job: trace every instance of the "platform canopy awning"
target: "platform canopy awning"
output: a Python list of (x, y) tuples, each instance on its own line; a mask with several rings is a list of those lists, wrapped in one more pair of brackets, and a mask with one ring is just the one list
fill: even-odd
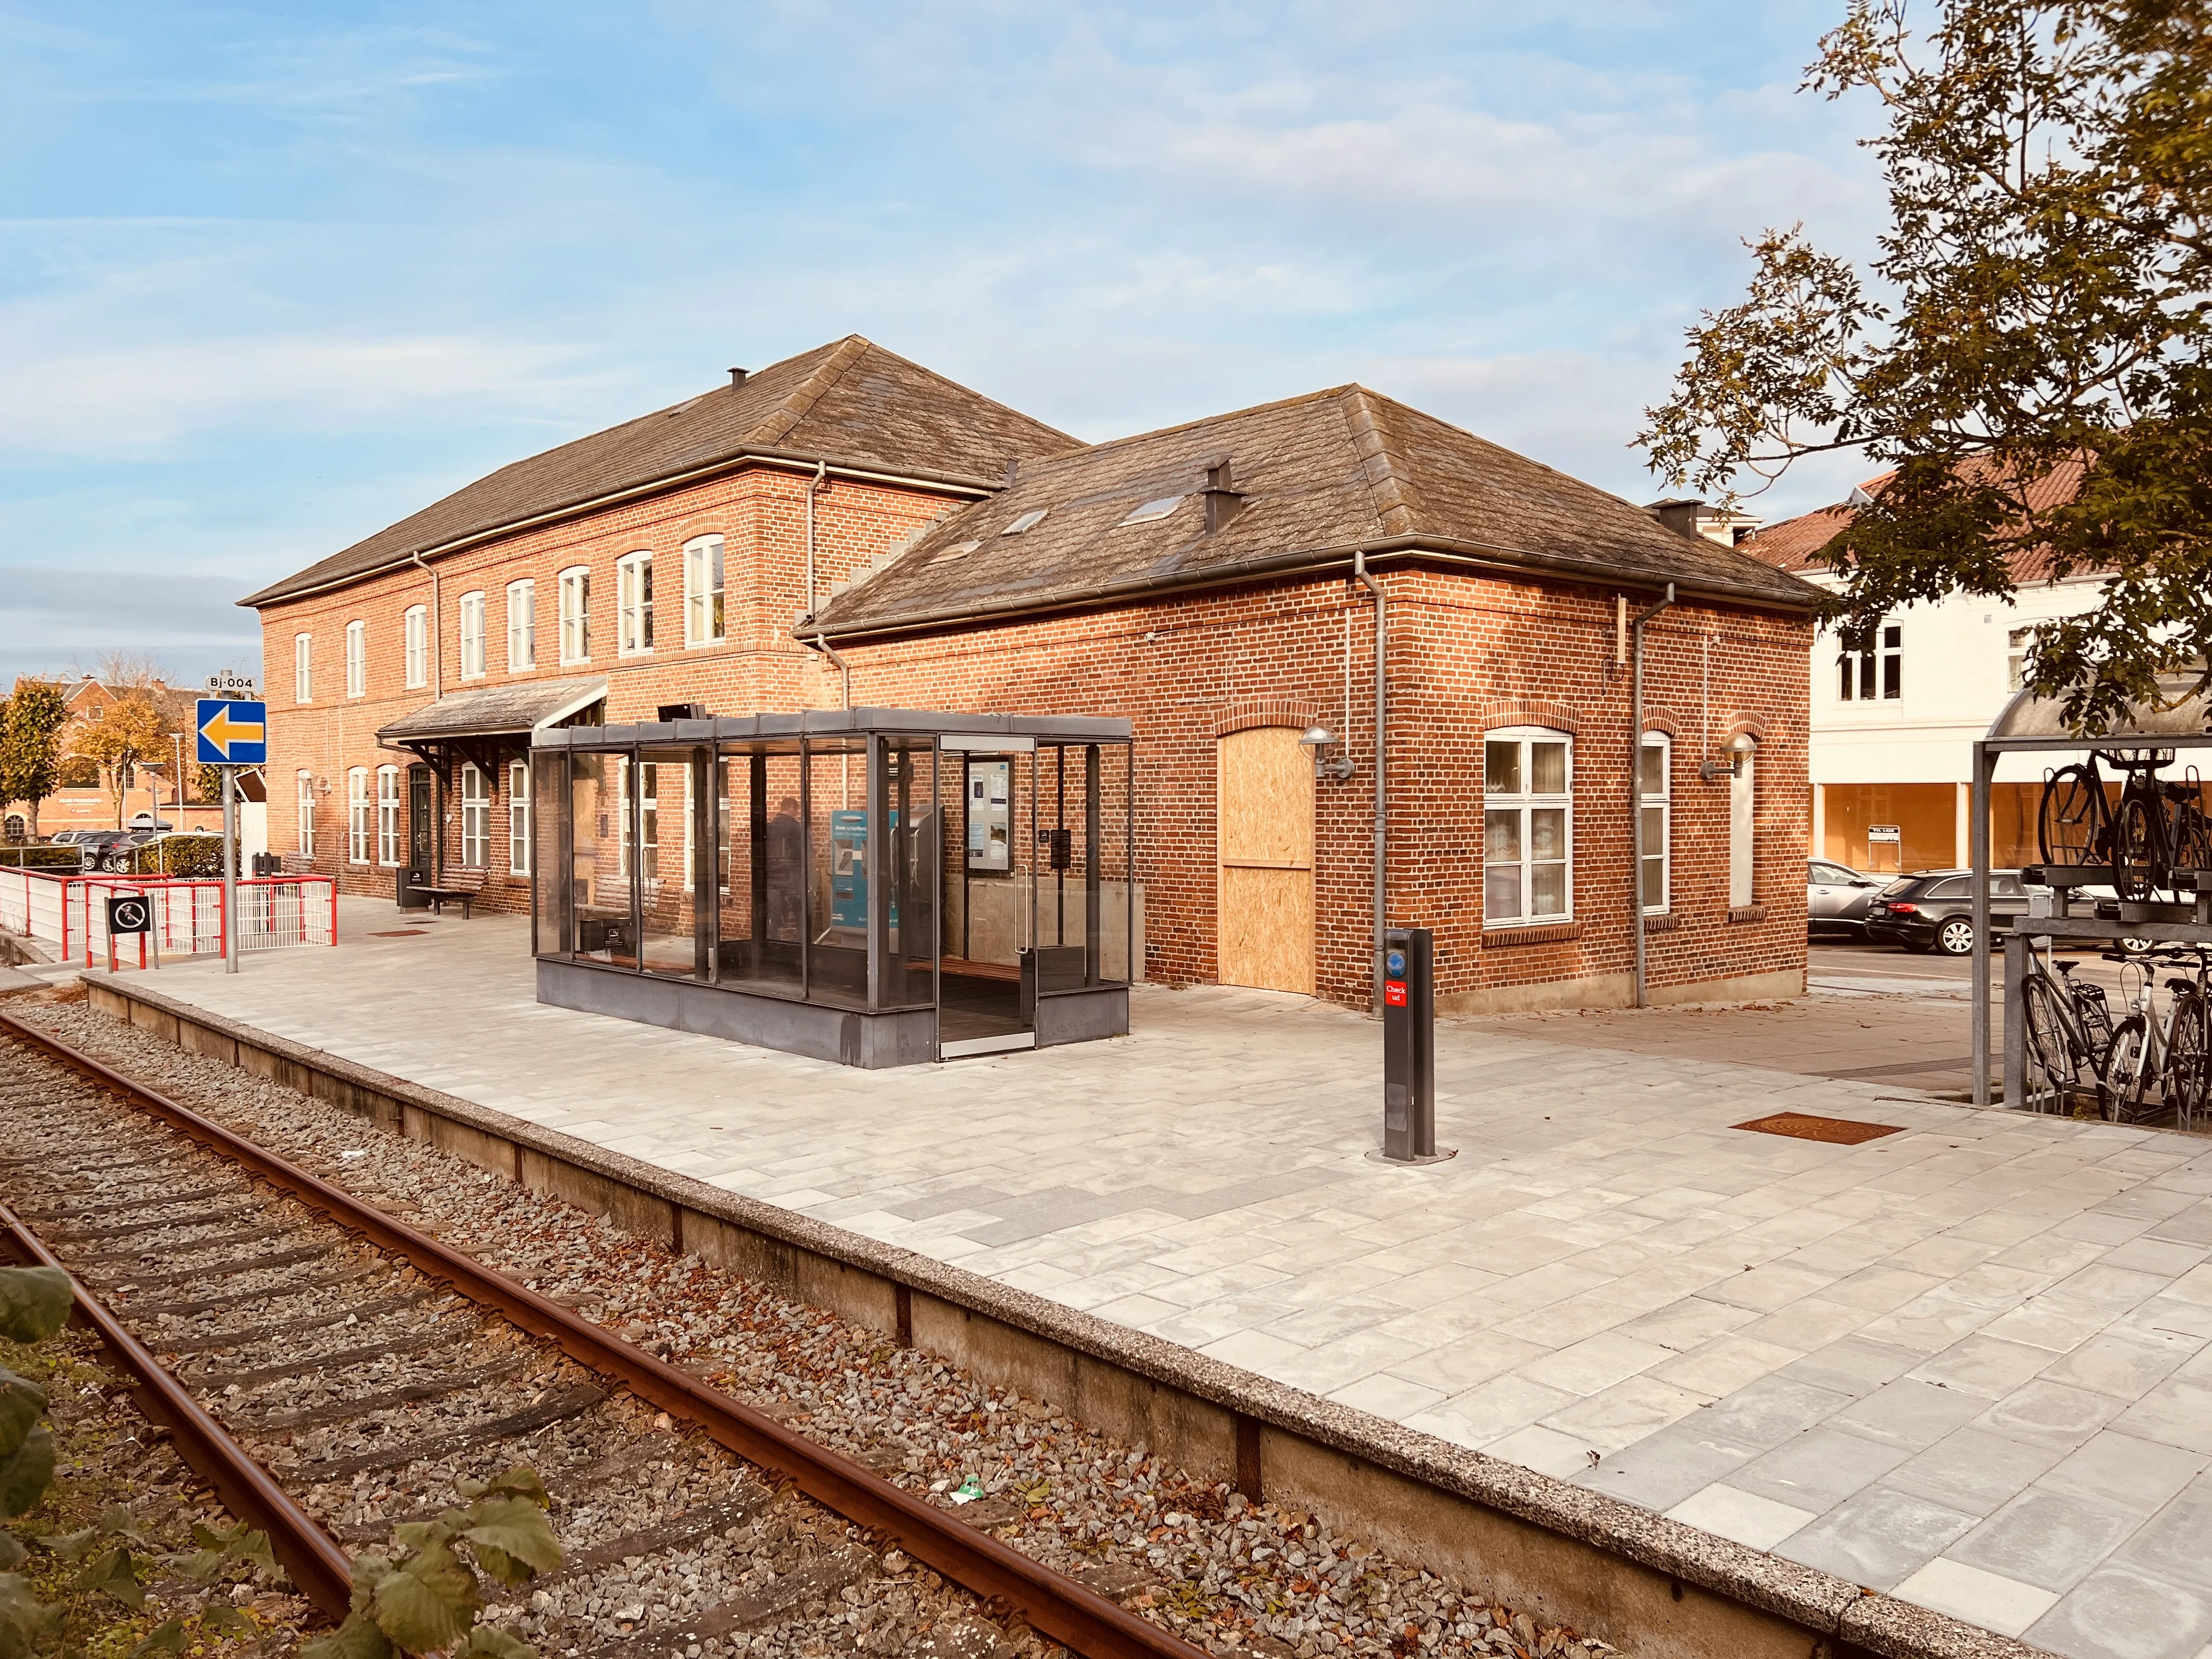
[(2104, 733), (2088, 739), (2072, 732), (2064, 717), (2063, 700), (2035, 698), (2025, 690), (2014, 695), (1993, 722), (1983, 741), (1991, 750), (2096, 748), (2106, 750), (2179, 746), (2203, 746), (2212, 735), (2212, 699), (2193, 690), (2197, 676), (2188, 672), (2160, 677), (2160, 704), (2136, 703)]
[(607, 682), (604, 676), (479, 688), (448, 695), (378, 730), (379, 745), (411, 750), (441, 769), (454, 754), (475, 763), (487, 775), (495, 774), (501, 752), (529, 750), (534, 732), (569, 724), (605, 702)]

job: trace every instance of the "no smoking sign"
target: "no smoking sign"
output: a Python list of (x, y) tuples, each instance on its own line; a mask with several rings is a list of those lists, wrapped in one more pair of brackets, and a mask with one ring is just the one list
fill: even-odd
[(143, 935), (153, 932), (153, 902), (143, 895), (112, 895), (106, 901), (107, 927), (110, 935)]

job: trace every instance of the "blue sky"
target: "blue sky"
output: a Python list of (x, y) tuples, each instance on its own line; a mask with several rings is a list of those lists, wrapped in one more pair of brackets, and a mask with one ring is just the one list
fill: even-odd
[[(1696, 310), (1732, 301), (1747, 270), (1740, 237), (1800, 219), (1838, 252), (1867, 246), (1881, 204), (1869, 158), (1852, 143), (1871, 112), (1795, 93), (1800, 70), (1840, 4), (1055, 4), (1052, 3), (255, 6), (0, 3), (0, 674), (90, 665), (103, 647), (155, 653), (180, 676), (259, 665), (257, 627), (232, 601), (506, 462), (854, 331), (1071, 431), (1100, 439), (1356, 379), (1627, 496), (1661, 493), (1626, 442), (1668, 385)], [(1780, 514), (1837, 498), (1856, 469), (1843, 461), (1790, 481), (1761, 505)]]

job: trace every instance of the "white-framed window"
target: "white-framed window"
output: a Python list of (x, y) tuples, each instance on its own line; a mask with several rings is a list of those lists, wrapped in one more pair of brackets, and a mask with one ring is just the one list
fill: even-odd
[(576, 567), (562, 571), (559, 576), (560, 662), (564, 665), (585, 663), (590, 660), (589, 605), (590, 572), (586, 567)]
[[(646, 881), (658, 878), (658, 830), (659, 766), (657, 763), (639, 763), (622, 762), (620, 797), (621, 845), (620, 873), (625, 879), (635, 876)], [(639, 855), (634, 862), (631, 855), (632, 817), (629, 797), (634, 778), (638, 795), (637, 810)]]
[(1492, 732), (1484, 739), (1485, 829), (1484, 918), (1486, 925), (1510, 925), (1567, 920), (1572, 915), (1572, 739), (1565, 733), (1540, 727), (1516, 727)]
[(486, 612), (485, 594), (480, 590), (462, 594), (459, 603), (460, 661), (460, 674), (464, 679), (483, 677), (486, 672)]
[(377, 769), (377, 862), (388, 867), (400, 864), (402, 844), (401, 783), (399, 769), (392, 764)]
[(404, 614), (403, 626), (404, 684), (409, 690), (426, 686), (428, 682), (428, 618), (427, 608), (419, 605), (409, 608)]
[(725, 606), (725, 541), (720, 535), (709, 535), (692, 539), (684, 549), (686, 644), (693, 646), (721, 641), (726, 638)]
[(511, 674), (535, 667), (535, 580), (523, 580), (510, 583), (506, 590), (507, 670)]
[(2034, 628), (2029, 627), (2008, 629), (2007, 638), (2006, 679), (2008, 691), (2016, 692), (2023, 688), (2026, 679), (2026, 665), (2034, 638)]
[(508, 763), (508, 847), (510, 872), (518, 876), (530, 874), (532, 866), (532, 797), (528, 763), (517, 761)]
[(312, 860), (315, 853), (315, 795), (313, 776), (310, 770), (302, 769), (296, 773), (295, 793), (297, 825), (296, 850), (302, 859)]
[(302, 632), (295, 636), (295, 696), (296, 703), (307, 703), (313, 700), (313, 635)]
[(362, 620), (349, 622), (344, 632), (346, 695), (352, 699), (365, 696), (367, 687), (367, 623)]
[(617, 564), (618, 654), (626, 655), (649, 653), (653, 649), (653, 554), (641, 551), (624, 557)]
[(1902, 625), (1885, 622), (1877, 630), (1875, 649), (1861, 653), (1842, 653), (1838, 659), (1838, 695), (1840, 701), (1902, 700)]
[(356, 767), (349, 769), (347, 775), (348, 824), (348, 857), (349, 862), (363, 866), (370, 862), (374, 827), (374, 807), (370, 793), (369, 775), (367, 768)]
[(490, 796), (489, 779), (473, 763), (465, 763), (460, 775), (460, 842), (461, 863), (464, 868), (483, 869), (489, 866), (490, 816)]
[(1652, 731), (1645, 732), (1640, 750), (1638, 770), (1638, 805), (1642, 832), (1639, 892), (1645, 914), (1662, 914), (1670, 908), (1671, 879), (1671, 741), (1663, 732)]
[(1755, 902), (1755, 750), (1741, 757), (1729, 786), (1729, 908), (1741, 908), (1752, 906)]

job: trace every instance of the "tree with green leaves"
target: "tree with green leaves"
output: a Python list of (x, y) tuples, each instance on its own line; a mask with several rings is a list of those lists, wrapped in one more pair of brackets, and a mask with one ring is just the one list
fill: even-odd
[[(54, 1440), (43, 1420), (48, 1403), (44, 1389), (5, 1367), (0, 1367), (0, 1517), (13, 1519), (35, 1507), (53, 1477), (56, 1462)], [(61, 1328), (73, 1304), (74, 1292), (67, 1275), (53, 1268), (0, 1268), (0, 1336), (21, 1344), (46, 1341)], [(15, 1571), (26, 1560), (26, 1548), (12, 1534), (0, 1533), (0, 1659), (21, 1659), (46, 1647), (61, 1631), (62, 1611), (36, 1600), (27, 1580)]]
[[(2060, 698), (2077, 730), (2101, 732), (2130, 704), (2212, 686), (2212, 374), (2203, 353), (2212, 326), (2212, 27), (2199, 0), (1936, 0), (1911, 17), (1906, 0), (1852, 0), (1845, 21), (1822, 39), (1803, 89), (1875, 100), (1886, 124), (1867, 143), (1881, 161), (1890, 221), (1865, 269), (1817, 247), (1800, 225), (1750, 242), (1754, 273), (1741, 303), (1702, 317), (1674, 389), (1635, 441), (1674, 487), (1731, 497), (1747, 475), (1764, 487), (1808, 455), (1855, 450), (1893, 473), (1820, 555), (1841, 579), (1828, 612), (1847, 650), (1864, 649), (1886, 612), (1957, 592), (2008, 600), (2025, 554), (2054, 575), (2100, 574), (2097, 608), (2038, 628), (2026, 672), (2038, 695)], [(2079, 470), (2077, 488), (2048, 487)]]
[(97, 763), (111, 794), (117, 830), (123, 827), (124, 805), (137, 768), (142, 762), (166, 759), (173, 727), (165, 719), (153, 698), (143, 691), (131, 691), (109, 702), (100, 720), (85, 722), (76, 732), (71, 752), (76, 757)]
[(60, 785), (60, 733), (68, 719), (66, 705), (58, 690), (48, 682), (27, 678), (20, 680), (4, 705), (4, 719), (0, 719), (0, 802), (23, 801), (31, 807), (29, 835), (37, 837), (40, 806)]

